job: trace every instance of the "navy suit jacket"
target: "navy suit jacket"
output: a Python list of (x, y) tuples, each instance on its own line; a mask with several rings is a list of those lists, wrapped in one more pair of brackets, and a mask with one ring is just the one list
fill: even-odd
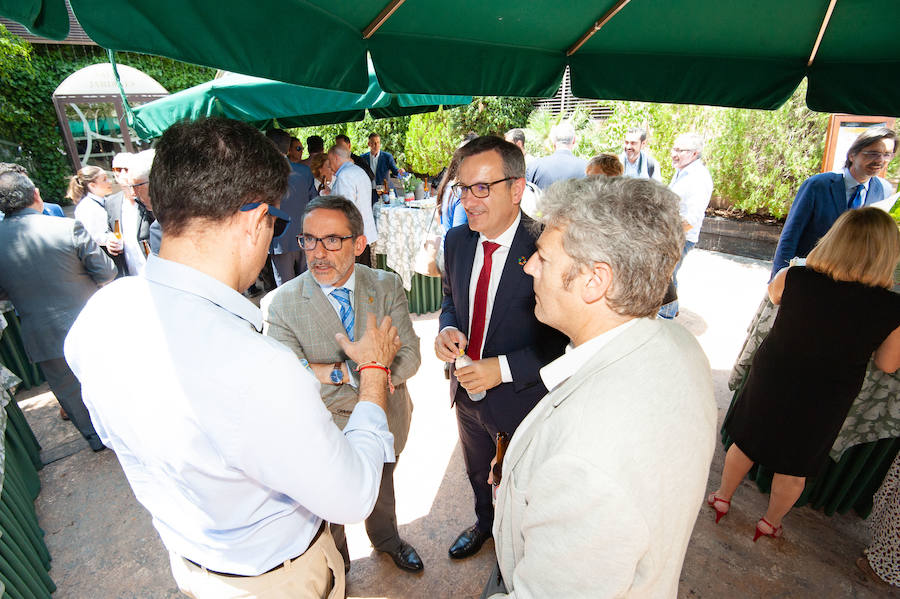
[[(398, 176), (398, 169), (393, 156), (389, 153), (382, 150), (379, 154), (374, 175), (376, 184), (383, 184), (388, 172), (394, 177)], [(366, 152), (360, 157), (369, 165), (371, 152)]]
[[(500, 430), (513, 433), (520, 422), (547, 392), (539, 376), (540, 368), (560, 356), (568, 343), (568, 338), (558, 331), (539, 322), (534, 314), (535, 302), (532, 277), (524, 272), (522, 258), (528, 259), (535, 250), (535, 238), (528, 228), (534, 222), (523, 214), (513, 240), (499, 283), (482, 351), (482, 357), (506, 355), (513, 379), (512, 383), (503, 383), (487, 391), (483, 406), (489, 410)], [(445, 271), (443, 279), (443, 297), (440, 327), (454, 326), (468, 337), (469, 315), (469, 287), (479, 234), (469, 229), (468, 225), (460, 225), (447, 232), (445, 243)], [(458, 383), (451, 365), (451, 406), (455, 399)]]
[(310, 200), (318, 196), (312, 171), (308, 166), (298, 163), (291, 163), (291, 171), (288, 190), (279, 207), (290, 216), (291, 220), (283, 235), (276, 239), (272, 240), (269, 254), (280, 254), (301, 251), (297, 241), (297, 235), (302, 232), (302, 216), (305, 209)]
[(526, 173), (526, 179), (536, 185), (543, 190), (547, 189), (551, 184), (559, 180), (573, 178), (581, 178), (585, 177), (586, 160), (574, 156), (570, 150), (561, 149), (548, 156), (534, 159), (528, 167)]
[[(806, 180), (800, 187), (791, 207), (780, 237), (773, 261), (773, 267), (770, 278), (787, 265), (793, 257), (805, 258), (814, 247), (817, 242), (831, 227), (840, 215), (848, 209), (846, 190), (842, 173), (833, 173), (829, 172), (816, 175)], [(871, 177), (864, 205), (873, 204), (884, 199), (884, 185), (878, 177)]]

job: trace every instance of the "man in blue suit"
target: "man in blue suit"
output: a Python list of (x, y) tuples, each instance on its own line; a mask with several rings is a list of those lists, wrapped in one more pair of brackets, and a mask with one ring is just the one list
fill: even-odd
[[(302, 232), (302, 216), (306, 206), (311, 199), (318, 196), (311, 169), (304, 164), (290, 162), (291, 170), (288, 182), (288, 192), (282, 200), (280, 208), (292, 218), (285, 233), (272, 240), (269, 252), (271, 259), (276, 286), (280, 286), (299, 275), (306, 270), (306, 261), (297, 241), (297, 235)], [(291, 136), (283, 130), (274, 129), (267, 131), (266, 136), (286, 158), (290, 150)]]
[(571, 123), (564, 121), (552, 127), (549, 138), (554, 148), (554, 153), (549, 156), (535, 159), (530, 162), (527, 169), (527, 180), (534, 184), (542, 190), (546, 190), (553, 182), (565, 179), (585, 177), (586, 160), (574, 156), (573, 151), (577, 142), (577, 138), (575, 130)]
[(871, 127), (859, 135), (848, 150), (845, 166), (842, 173), (821, 173), (806, 180), (800, 187), (791, 207), (779, 240), (773, 261), (772, 278), (795, 257), (805, 258), (815, 245), (844, 211), (879, 202), (892, 193), (889, 183), (878, 176), (894, 156), (897, 136), (895, 132), (885, 127)]
[(370, 151), (363, 154), (361, 158), (367, 162), (374, 173), (376, 184), (383, 184), (389, 172), (394, 178), (404, 173), (403, 169), (398, 168), (393, 156), (387, 152), (381, 151), (381, 139), (379, 133), (371, 133), (368, 138), (368, 144)]
[[(562, 354), (568, 341), (563, 334), (539, 322), (534, 315), (535, 299), (532, 280), (522, 268), (535, 249), (534, 223), (518, 208), (525, 186), (525, 162), (520, 148), (498, 137), (487, 136), (474, 139), (461, 148), (458, 175), (452, 191), (459, 195), (469, 223), (449, 230), (445, 242), (445, 265), (440, 332), (435, 341), (435, 352), (440, 360), (451, 363), (464, 351), (475, 363), (458, 370), (451, 366), (451, 405), (455, 404), (460, 438), (468, 477), (475, 496), (476, 523), (458, 536), (448, 552), (455, 560), (475, 554), (491, 534), (494, 513), (491, 488), (487, 481), (498, 431), (512, 435), (519, 424), (547, 391), (539, 376), (539, 369)], [(469, 398), (484, 391), (487, 395), (480, 402)]]

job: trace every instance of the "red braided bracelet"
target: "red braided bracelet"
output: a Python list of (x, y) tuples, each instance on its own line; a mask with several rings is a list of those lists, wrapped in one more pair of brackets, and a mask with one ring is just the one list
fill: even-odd
[(370, 361), (357, 366), (356, 371), (359, 372), (366, 369), (375, 368), (382, 370), (387, 373), (388, 387), (391, 394), (393, 394), (395, 390), (394, 386), (391, 379), (391, 372), (390, 368), (378, 362), (374, 361)]

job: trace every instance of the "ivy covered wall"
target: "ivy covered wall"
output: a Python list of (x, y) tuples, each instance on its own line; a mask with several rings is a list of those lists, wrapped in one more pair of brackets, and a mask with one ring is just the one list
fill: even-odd
[[(9, 33), (0, 24), (0, 138), (16, 143), (21, 147), (21, 155), (14, 160), (24, 163), (45, 200), (60, 203), (69, 203), (64, 197), (66, 181), (73, 173), (70, 164), (63, 151), (62, 136), (51, 98), (53, 91), (67, 76), (88, 65), (108, 61), (105, 49), (95, 46), (33, 45)], [(116, 62), (139, 69), (156, 80), (171, 93), (208, 81), (216, 74), (214, 69), (186, 64), (166, 58), (130, 53), (116, 53)]]

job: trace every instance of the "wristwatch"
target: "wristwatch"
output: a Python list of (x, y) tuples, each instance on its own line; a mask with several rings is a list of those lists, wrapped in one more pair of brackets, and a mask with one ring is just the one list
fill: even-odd
[(342, 366), (341, 362), (337, 362), (333, 364), (333, 369), (330, 374), (330, 380), (334, 385), (339, 386), (343, 384), (344, 375), (342, 370)]

